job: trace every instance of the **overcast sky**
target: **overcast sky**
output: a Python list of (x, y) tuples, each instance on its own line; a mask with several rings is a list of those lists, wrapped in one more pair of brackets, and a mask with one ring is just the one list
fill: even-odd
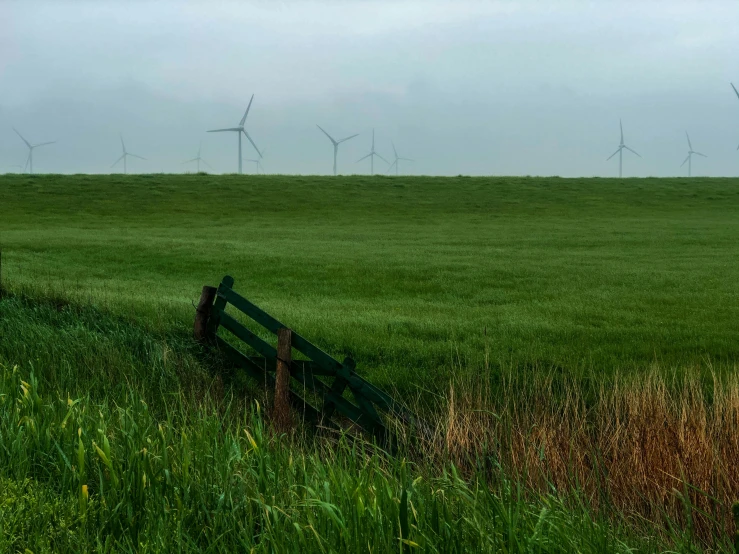
[[(739, 101), (728, 83), (739, 85), (739, 1), (600, 1), (587, 2), (375, 0), (217, 2), (71, 1), (0, 0), (0, 172), (26, 162), (26, 147), (11, 129), (15, 125), (30, 142), (59, 141), (34, 152), (36, 172), (107, 172), (120, 153), (119, 131), (129, 150), (148, 159), (129, 161), (130, 172), (185, 171), (182, 161), (194, 157), (202, 140), (202, 155), (219, 173), (237, 170), (237, 140), (234, 133), (206, 134), (206, 130), (237, 125), (252, 94), (256, 94), (246, 127), (263, 153), (267, 172), (294, 173), (330, 173), (333, 148), (316, 124), (338, 137), (361, 133), (339, 148), (340, 173), (369, 173), (369, 162), (354, 163), (370, 150), (372, 128), (376, 128), (376, 151), (391, 161), (393, 140), (400, 155), (415, 160), (400, 167), (403, 173), (423, 174), (616, 176), (619, 157), (605, 162), (619, 144), (619, 118), (623, 119), (626, 144), (644, 157), (624, 156), (624, 175), (664, 176), (685, 174), (686, 130), (695, 148), (709, 157), (694, 159), (693, 172), (698, 175), (739, 175)], [(244, 141), (244, 158), (253, 158), (256, 152)], [(376, 170), (381, 173), (387, 166), (378, 160)]]

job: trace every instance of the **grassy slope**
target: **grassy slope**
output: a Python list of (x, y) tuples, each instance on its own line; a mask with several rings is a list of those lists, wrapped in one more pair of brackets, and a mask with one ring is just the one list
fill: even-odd
[[(272, 552), (417, 552), (440, 553), (486, 552), (629, 553), (635, 547), (644, 552), (695, 552), (689, 529), (666, 534), (614, 513), (607, 519), (590, 511), (586, 495), (571, 491), (541, 495), (524, 489), (525, 484), (507, 479), (501, 472), (463, 480), (452, 466), (432, 467), (377, 455), (355, 443), (289, 441), (265, 429), (244, 402), (221, 391), (198, 361), (197, 348), (175, 336), (149, 331), (93, 309), (8, 297), (0, 301), (0, 552), (64, 553), (69, 552)], [(32, 347), (34, 359), (16, 369), (13, 360), (27, 357)], [(725, 548), (729, 543), (722, 535), (715, 541)]]
[[(494, 362), (598, 367), (645, 366), (655, 358), (682, 366), (701, 362), (703, 355), (730, 363), (737, 358), (731, 333), (736, 314), (738, 181), (728, 180), (395, 179), (239, 178), (232, 176), (0, 177), (0, 239), (4, 246), (4, 270), (13, 288), (29, 287), (36, 293), (50, 286), (142, 317), (143, 327), (97, 310), (9, 298), (0, 301), (0, 482), (0, 550), (46, 552), (109, 550), (168, 551), (294, 551), (363, 551), (371, 541), (378, 551), (398, 551), (403, 502), (408, 506), (407, 537), (427, 551), (627, 551), (618, 538), (646, 550), (661, 548), (635, 536), (652, 528), (648, 522), (634, 528), (608, 528), (586, 506), (525, 492), (499, 474), (491, 488), (425, 467), (407, 468), (397, 462), (357, 456), (350, 448), (325, 450), (320, 445), (286, 449), (246, 415), (242, 401), (232, 402), (204, 367), (187, 334), (199, 286), (231, 272), (243, 292), (337, 355), (352, 353), (376, 380), (419, 383), (418, 371), (448, 376), (452, 356), (464, 358), (462, 366), (479, 367), (486, 343)], [(677, 536), (662, 537), (678, 551), (691, 551), (691, 528), (676, 528)], [(81, 485), (88, 485), (89, 499), (83, 501)], [(626, 524), (616, 513), (607, 522)], [(728, 546), (722, 534), (713, 543)]]
[(492, 363), (597, 368), (642, 367), (656, 360), (666, 365), (694, 365), (709, 358), (716, 362), (735, 360), (738, 347), (732, 332), (739, 313), (736, 283), (739, 277), (739, 181), (726, 179), (671, 179), (405, 178), (158, 175), (131, 176), (0, 176), (0, 237), (4, 250), (4, 273), (13, 285), (52, 286), (92, 297), (119, 310), (132, 310), (169, 325), (189, 326), (200, 287), (230, 272), (239, 291), (338, 356), (353, 355), (378, 382), (419, 382), (418, 372), (431, 377), (447, 376), (453, 359), (464, 367), (478, 368), (487, 346)]

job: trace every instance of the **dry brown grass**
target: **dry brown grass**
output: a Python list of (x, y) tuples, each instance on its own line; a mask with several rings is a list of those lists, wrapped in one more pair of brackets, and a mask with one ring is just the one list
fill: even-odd
[(723, 372), (720, 377), (709, 369), (668, 374), (656, 367), (639, 374), (569, 379), (558, 374), (528, 373), (524, 376), (508, 374), (494, 388), (488, 383), (465, 381), (452, 383), (447, 396), (432, 408), (432, 432), (423, 451), (441, 460), (452, 461), (469, 472), (479, 470), (482, 459), (492, 480), (499, 465), (507, 476), (521, 479), (530, 491), (570, 493), (575, 490), (594, 510), (605, 510), (646, 528), (666, 533), (669, 524), (709, 545), (733, 527), (730, 507), (739, 496), (739, 379), (735, 371)]

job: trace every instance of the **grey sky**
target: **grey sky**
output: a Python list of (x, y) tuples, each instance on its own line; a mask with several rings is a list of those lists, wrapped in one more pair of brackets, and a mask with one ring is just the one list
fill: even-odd
[[(710, 157), (693, 160), (696, 175), (736, 175), (739, 171), (739, 102), (728, 83), (739, 84), (739, 2), (645, 1), (552, 2), (366, 1), (142, 2), (0, 0), (0, 172), (25, 161), (25, 147), (11, 129), (14, 124), (31, 142), (60, 141), (36, 151), (33, 162), (38, 172), (107, 172), (121, 153), (117, 133), (122, 132), (129, 149), (150, 161), (131, 160), (129, 171), (183, 171), (182, 161), (194, 157), (202, 140), (204, 158), (220, 172), (236, 171), (236, 136), (205, 134), (207, 129), (237, 125), (252, 93), (256, 95), (246, 128), (265, 153), (264, 165), (268, 172), (330, 173), (332, 161), (331, 143), (315, 128), (316, 122), (337, 136), (362, 133), (339, 149), (340, 173), (369, 172), (369, 163), (353, 163), (369, 151), (372, 127), (376, 128), (378, 152), (390, 159), (392, 138), (401, 155), (417, 161), (402, 168), (413, 174), (617, 175), (617, 160), (604, 161), (618, 146), (618, 118), (623, 118), (627, 143), (644, 157), (624, 156), (624, 175), (680, 175), (687, 150), (685, 131), (689, 131), (695, 148)], [(245, 158), (255, 154), (245, 141)]]

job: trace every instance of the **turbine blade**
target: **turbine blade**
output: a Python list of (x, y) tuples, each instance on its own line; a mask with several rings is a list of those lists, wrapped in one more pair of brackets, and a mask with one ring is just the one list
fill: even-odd
[(354, 134), (354, 135), (344, 138), (338, 141), (338, 143), (341, 143), (349, 140), (353, 138), (354, 138), (360, 134)]
[(612, 155), (608, 157), (606, 161), (607, 161), (614, 157), (621, 149), (621, 147), (619, 147)]
[(333, 144), (338, 144), (338, 142), (326, 132), (323, 128), (318, 125), (317, 126), (329, 139)]
[(621, 143), (622, 145), (624, 141), (623, 132), (622, 122), (621, 119), (619, 120), (620, 128)]
[(118, 158), (115, 163), (111, 165), (111, 168), (118, 164), (124, 157), (125, 155), (124, 153), (122, 156)]
[(254, 98), (254, 94), (253, 94), (248, 105), (243, 117), (242, 118), (239, 125), (243, 127), (248, 115), (251, 106)]
[(692, 145), (688, 134), (686, 130), (686, 136), (689, 146), (689, 150), (692, 151)]
[(693, 152), (693, 153), (702, 157), (706, 157), (707, 159), (707, 156), (699, 152)]
[(739, 98), (739, 91), (737, 91), (736, 87), (735, 87), (732, 82), (731, 85), (738, 98)]
[(215, 169), (212, 166), (203, 159), (201, 158), (200, 160), (203, 164), (212, 169)]
[(398, 156), (396, 148), (393, 141), (391, 141), (392, 146), (394, 154), (396, 161), (398, 158)]
[(396, 160), (390, 165), (386, 171), (386, 173), (390, 172), (391, 169), (397, 164), (397, 160), (401, 158), (396, 158)]
[(243, 129), (244, 134), (255, 149), (260, 158), (262, 157), (262, 155), (258, 148), (247, 132), (244, 130)]
[(135, 154), (127, 153), (127, 155), (143, 160), (146, 160), (146, 158), (140, 156)]
[(373, 153), (382, 160), (389, 164), (391, 162), (389, 162), (383, 157), (379, 154), (375, 152)]
[(20, 134), (18, 130), (13, 127), (13, 129), (23, 141), (29, 148), (32, 148), (31, 144)]
[(189, 163), (190, 163), (198, 161), (198, 158), (193, 158), (195, 159), (191, 159), (184, 162), (182, 162), (182, 165)]
[(126, 152), (125, 145), (123, 140), (122, 135), (119, 135), (122, 147), (122, 149), (124, 153)]
[(24, 165), (23, 169), (24, 173), (28, 167), (28, 166), (30, 162), (30, 151), (28, 156)]
[(227, 128), (212, 130), (206, 131), (209, 132), (224, 132), (228, 131), (237, 132), (241, 132), (243, 128), (239, 127), (236, 127), (238, 128)]
[(641, 155), (639, 154), (635, 151), (627, 146), (624, 145), (624, 149), (625, 148), (636, 155), (641, 158)]
[(372, 156), (372, 153), (370, 153), (363, 157), (358, 160), (354, 163), (358, 163), (364, 160), (365, 159), (370, 158), (368, 157)]
[(43, 146), (53, 144), (57, 141), (51, 141), (49, 142), (41, 143), (33, 146), (34, 148)]
[(688, 161), (690, 159), (690, 155), (688, 155), (683, 162), (680, 167), (684, 166)]

